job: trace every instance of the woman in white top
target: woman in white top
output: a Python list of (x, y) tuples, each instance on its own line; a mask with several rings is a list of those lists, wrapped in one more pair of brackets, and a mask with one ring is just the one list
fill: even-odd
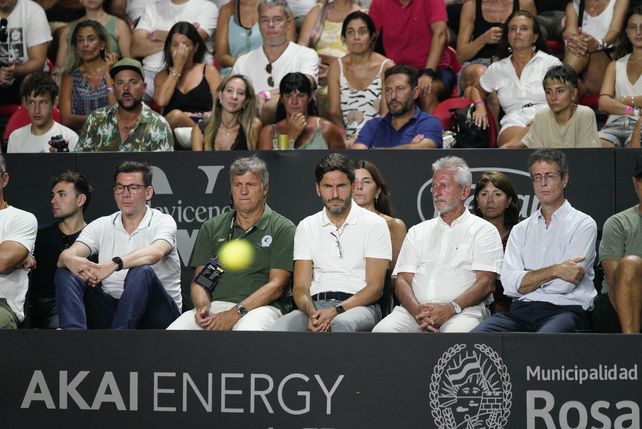
[(361, 128), (368, 120), (380, 115), (384, 115), (388, 112), (385, 100), (382, 96), (383, 88), (384, 72), (395, 64), (391, 60), (373, 51), (373, 45), (376, 38), (376, 32), (374, 23), (368, 15), (360, 10), (347, 16), (343, 24), (341, 34), (348, 48), (348, 53), (330, 66), (328, 74), (328, 103), (330, 119), (340, 130), (344, 130), (346, 143), (351, 144), (357, 136)]
[(599, 133), (603, 145), (630, 146), (639, 145), (639, 135), (631, 144), (633, 130), (637, 120), (641, 115), (642, 97), (642, 8), (638, 6), (631, 10), (626, 20), (625, 30), (618, 39), (615, 54), (616, 60), (609, 63), (604, 76), (604, 81), (600, 90), (599, 109), (610, 114), (606, 124)]
[[(598, 94), (601, 86), (605, 70), (610, 60), (607, 50), (616, 40), (623, 28), (625, 15), (629, 4), (629, 0), (573, 0), (566, 5), (566, 25), (564, 33), (565, 49), (564, 63), (570, 65), (580, 77), (580, 97), (587, 93)], [(583, 17), (578, 18), (581, 8)]]
[(498, 146), (519, 143), (528, 130), (529, 125), (539, 108), (546, 105), (546, 99), (542, 83), (543, 78), (550, 67), (561, 64), (560, 60), (544, 52), (546, 43), (541, 34), (537, 21), (530, 12), (522, 10), (514, 12), (508, 20), (503, 33), (498, 52), (501, 60), (490, 65), (477, 85), (467, 88), (466, 94), (476, 105), (474, 116), (475, 122), (485, 128), (488, 122), (486, 108), (484, 101), (488, 94), (495, 92), (505, 114), (500, 122), (501, 127), (498, 138)]

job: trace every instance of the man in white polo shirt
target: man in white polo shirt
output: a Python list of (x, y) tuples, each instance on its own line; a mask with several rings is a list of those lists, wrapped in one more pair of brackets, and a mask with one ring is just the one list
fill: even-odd
[(377, 302), (382, 293), (387, 268), (391, 259), (391, 241), (387, 224), (381, 216), (360, 207), (352, 201), (352, 185), (354, 181), (354, 165), (350, 159), (338, 153), (331, 153), (322, 158), (315, 171), (317, 193), (325, 206), (323, 210), (302, 220), (296, 230), (294, 246), (294, 283), (293, 296), (298, 309), (278, 319), (272, 327), (274, 331), (307, 331), (317, 332), (332, 331), (336, 332), (369, 331), (381, 318), (381, 311)]
[[(180, 263), (176, 247), (176, 223), (171, 216), (146, 206), (153, 194), (151, 169), (147, 164), (131, 161), (125, 161), (117, 167), (114, 176), (114, 196), (120, 211), (100, 218), (87, 225), (72, 246), (61, 253), (58, 262), (58, 269), (55, 275), (56, 297), (61, 329), (109, 328), (118, 329), (150, 328), (164, 329), (179, 316), (182, 303), (180, 283)], [(86, 259), (93, 254), (98, 254), (98, 264)]]
[(465, 161), (458, 157), (443, 157), (433, 164), (432, 198), (439, 216), (416, 225), (410, 229), (403, 243), (393, 275), (397, 275), (395, 293), (401, 304), (376, 326), (373, 332), (468, 332), (490, 315), (484, 302), (494, 290), (496, 277), (500, 272), (503, 254), (500, 235), (495, 227), (485, 220), (470, 213), (464, 204), (471, 191), (472, 175)]

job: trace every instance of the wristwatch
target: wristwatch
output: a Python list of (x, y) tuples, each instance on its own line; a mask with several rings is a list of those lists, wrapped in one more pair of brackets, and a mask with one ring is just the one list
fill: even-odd
[(123, 262), (121, 258), (117, 256), (112, 258), (112, 261), (117, 264), (118, 268), (114, 271), (119, 271), (123, 269)]
[(337, 314), (341, 314), (345, 312), (345, 308), (340, 304), (336, 306), (335, 305), (335, 309), (337, 313)]
[(237, 312), (241, 318), (245, 316), (249, 312), (247, 308), (241, 304), (237, 304), (236, 309)]
[(453, 301), (450, 303), (454, 310), (455, 314), (460, 314), (462, 311), (462, 309), (459, 304), (454, 301)]

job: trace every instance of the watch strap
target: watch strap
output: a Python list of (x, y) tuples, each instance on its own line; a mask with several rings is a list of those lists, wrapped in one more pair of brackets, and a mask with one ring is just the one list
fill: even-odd
[(123, 269), (123, 262), (121, 258), (117, 256), (112, 258), (112, 261), (117, 264), (118, 267), (117, 267), (116, 271), (119, 271)]

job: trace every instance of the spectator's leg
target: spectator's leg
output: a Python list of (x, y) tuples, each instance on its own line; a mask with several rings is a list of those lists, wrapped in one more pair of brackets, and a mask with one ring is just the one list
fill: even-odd
[(111, 328), (116, 329), (134, 329), (138, 328), (165, 329), (176, 319), (180, 316), (180, 312), (175, 302), (168, 294), (153, 270), (149, 264), (129, 269), (123, 285), (124, 289), (119, 301), (116, 313)]
[(293, 311), (277, 319), (272, 325), (270, 329), (272, 331), (280, 331), (303, 332), (307, 331), (308, 317), (306, 313), (300, 310), (293, 310)]
[(88, 285), (81, 279), (75, 276), (68, 269), (57, 269), (54, 278), (54, 282), (56, 290), (56, 303), (58, 308), (60, 325), (61, 329), (87, 329), (88, 326), (92, 328), (109, 328), (116, 306), (117, 300), (103, 292), (99, 286), (93, 287)]
[(0, 298), (0, 329), (18, 329), (19, 322), (16, 316), (9, 306), (5, 298)]
[(256, 308), (250, 311), (234, 325), (233, 330), (240, 331), (268, 331), (273, 325), (282, 315), (281, 311), (273, 306), (268, 305)]
[[(168, 330), (202, 330), (201, 326), (196, 323), (195, 316), (195, 310), (190, 310), (185, 312), (167, 327)], [(210, 315), (229, 310), (236, 305), (235, 303), (220, 301), (212, 301), (209, 308)]]
[[(337, 315), (331, 322), (331, 332), (370, 332), (381, 319), (381, 311), (378, 304), (372, 304), (374, 305), (362, 306), (358, 306), (350, 309), (341, 314)], [(341, 302), (337, 301), (333, 305), (337, 305)]]
[(376, 325), (372, 330), (372, 332), (379, 333), (391, 333), (414, 332), (419, 332), (419, 327), (413, 316), (402, 306), (399, 305), (394, 307), (393, 311)]
[(537, 332), (544, 333), (550, 333), (573, 332), (580, 330), (586, 329), (589, 327), (588, 318), (583, 310), (575, 311), (566, 310), (564, 307), (560, 307), (556, 314), (551, 314), (542, 319), (537, 329)]
[(609, 290), (609, 296), (618, 314), (623, 333), (639, 333), (641, 325), (642, 299), (642, 258), (632, 255), (622, 257), (618, 264), (615, 275), (615, 283)]
[(526, 127), (512, 126), (507, 128), (499, 134), (497, 143), (499, 147), (507, 145), (507, 147), (513, 147), (520, 144), (522, 139), (526, 134), (529, 128), (530, 127)]

